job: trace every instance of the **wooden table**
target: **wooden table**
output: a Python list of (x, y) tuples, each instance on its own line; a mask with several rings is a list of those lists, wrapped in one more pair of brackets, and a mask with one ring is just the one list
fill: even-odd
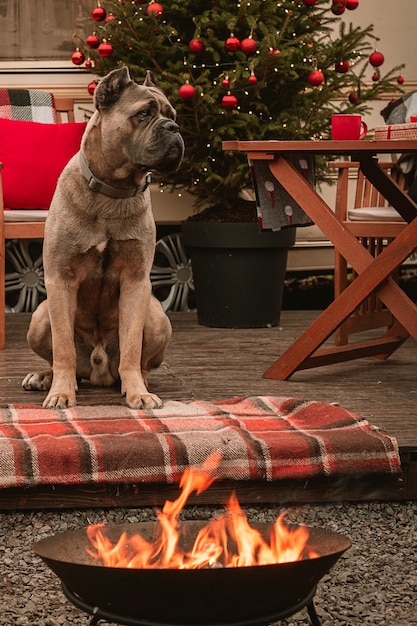
[[(329, 306), (264, 373), (264, 377), (282, 380), (288, 379), (295, 371), (370, 356), (388, 358), (410, 335), (417, 341), (417, 307), (402, 290), (391, 275), (417, 247), (417, 206), (378, 165), (378, 153), (417, 153), (417, 140), (351, 141), (275, 141), (233, 141), (223, 141), (223, 150), (246, 152), (250, 160), (268, 160), (270, 172), (328, 238), (359, 275), (354, 282), (335, 299)], [(289, 159), (293, 153), (311, 155), (344, 155), (358, 162), (364, 174), (406, 221), (409, 225), (375, 258), (364, 248), (345, 223), (338, 218), (330, 207), (291, 164)], [(395, 317), (395, 322), (383, 336), (374, 340), (327, 348), (318, 349), (364, 299), (374, 292)]]

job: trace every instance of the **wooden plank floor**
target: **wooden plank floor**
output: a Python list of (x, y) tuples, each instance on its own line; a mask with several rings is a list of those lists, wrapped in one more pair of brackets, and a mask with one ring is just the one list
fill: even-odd
[[(216, 400), (234, 396), (269, 395), (296, 397), (327, 402), (337, 402), (345, 409), (358, 413), (396, 438), (399, 444), (404, 474), (402, 478), (372, 480), (365, 478), (339, 481), (313, 481), (301, 485), (293, 481), (280, 481), (280, 485), (238, 485), (238, 495), (242, 501), (317, 501), (343, 499), (398, 499), (417, 498), (417, 343), (411, 338), (386, 362), (370, 358), (297, 372), (287, 381), (278, 381), (262, 378), (263, 372), (318, 315), (317, 311), (283, 311), (280, 327), (260, 329), (222, 329), (199, 326), (195, 313), (172, 313), (173, 336), (164, 365), (151, 375), (149, 388), (163, 399), (189, 400), (194, 399)], [(0, 352), (0, 397), (2, 404), (25, 403), (42, 404), (43, 394), (36, 392), (26, 392), (21, 389), (21, 381), (26, 373), (44, 367), (44, 362), (30, 351), (26, 344), (25, 337), (29, 314), (8, 314), (6, 350)], [(131, 505), (135, 500), (134, 494), (126, 487), (83, 490), (74, 501), (79, 506)], [(78, 395), (78, 404), (119, 404), (121, 400), (118, 389), (95, 388), (83, 383)], [(28, 505), (30, 493), (3, 489), (0, 495), (0, 508), (8, 508), (11, 502), (23, 508)], [(162, 485), (147, 494), (141, 491), (142, 503), (164, 501), (170, 489)], [(200, 501), (212, 502), (220, 499), (230, 485), (215, 486)], [(72, 502), (72, 492), (63, 490), (62, 502), (54, 491), (58, 507)], [(48, 497), (39, 492), (39, 502), (47, 505)]]

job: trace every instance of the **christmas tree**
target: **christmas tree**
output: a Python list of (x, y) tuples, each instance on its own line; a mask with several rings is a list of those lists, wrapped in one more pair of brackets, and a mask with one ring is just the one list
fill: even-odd
[(101, 1), (92, 11), (91, 34), (85, 42), (77, 40), (73, 61), (78, 64), (85, 62), (99, 76), (121, 65), (129, 66), (133, 79), (141, 83), (148, 68), (152, 71), (158, 84), (177, 110), (177, 120), (186, 145), (185, 157), (180, 170), (160, 184), (186, 189), (195, 196), (197, 206), (220, 203), (232, 210), (243, 190), (252, 186), (246, 158), (242, 155), (222, 151), (222, 141), (228, 139), (275, 139), (290, 140), (326, 138), (329, 133), (331, 116), (335, 111), (367, 113), (371, 102), (383, 93), (398, 92), (400, 66), (381, 74), (384, 55), (376, 48), (378, 40), (371, 25), (364, 28), (353, 27), (348, 20), (349, 10), (358, 8), (359, 0), (256, 0), (241, 2), (226, 0), (164, 0), (160, 3), (147, 0)]

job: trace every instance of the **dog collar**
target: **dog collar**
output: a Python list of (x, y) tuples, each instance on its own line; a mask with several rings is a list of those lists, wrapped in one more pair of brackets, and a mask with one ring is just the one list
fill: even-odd
[(88, 165), (85, 157), (82, 151), (79, 152), (79, 161), (82, 172), (88, 183), (90, 189), (95, 192), (100, 192), (110, 197), (117, 198), (126, 198), (134, 196), (145, 191), (151, 182), (151, 173), (147, 172), (145, 180), (143, 184), (134, 187), (126, 188), (125, 189), (113, 187), (96, 177), (91, 171)]

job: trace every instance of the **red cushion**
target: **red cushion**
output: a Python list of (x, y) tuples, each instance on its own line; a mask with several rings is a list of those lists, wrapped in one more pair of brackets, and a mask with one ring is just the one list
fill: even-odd
[(48, 209), (54, 193), (58, 177), (69, 160), (79, 149), (86, 122), (51, 124), (23, 121), (0, 119), (0, 160), (3, 164), (2, 176), (3, 184), (4, 206), (11, 209), (23, 208), (28, 209)]

